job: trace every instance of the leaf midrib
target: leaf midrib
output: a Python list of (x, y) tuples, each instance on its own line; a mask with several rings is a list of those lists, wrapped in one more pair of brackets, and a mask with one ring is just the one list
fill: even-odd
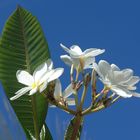
[[(27, 43), (24, 31), (24, 26), (23, 22), (22, 15), (20, 12), (20, 8), (18, 9), (19, 13), (19, 20), (21, 25), (21, 29), (23, 36), (23, 40), (25, 52), (26, 62), (27, 66), (27, 70), (30, 74), (31, 72), (29, 60), (28, 50), (27, 47)], [(33, 116), (33, 120), (34, 126), (35, 136), (37, 140), (40, 140), (39, 134), (39, 130), (37, 117), (36, 106), (35, 96), (32, 96), (31, 99), (32, 106)]]

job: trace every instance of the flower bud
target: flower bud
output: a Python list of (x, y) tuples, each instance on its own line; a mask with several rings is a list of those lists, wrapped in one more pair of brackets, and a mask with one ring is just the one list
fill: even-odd
[(111, 96), (110, 98), (108, 98), (104, 100), (103, 101), (104, 106), (107, 107), (109, 106), (112, 100)]
[(90, 73), (87, 73), (84, 78), (85, 84), (86, 87), (90, 82), (91, 80), (91, 76)]

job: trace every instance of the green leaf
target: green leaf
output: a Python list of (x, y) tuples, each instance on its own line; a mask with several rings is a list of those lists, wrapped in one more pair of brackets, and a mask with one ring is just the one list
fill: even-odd
[(64, 140), (80, 140), (81, 132), (82, 132), (83, 122), (83, 118), (81, 116), (77, 116), (73, 118), (70, 122), (68, 127), (66, 131)]
[[(46, 124), (44, 124), (41, 130), (40, 135), (40, 140), (53, 140), (50, 132)], [(35, 137), (30, 133), (28, 133), (28, 139), (31, 140), (35, 140)]]
[[(41, 130), (40, 136), (40, 140), (53, 140), (53, 139), (49, 130), (46, 124), (44, 124)], [(47, 132), (47, 133), (46, 134), (46, 132)]]
[[(36, 67), (47, 60), (50, 56), (48, 46), (40, 25), (36, 18), (31, 13), (24, 9), (20, 7), (19, 6), (9, 18), (6, 23), (3, 30), (0, 42), (0, 80), (1, 80), (7, 95), (9, 98), (13, 96), (16, 91), (23, 87), (23, 85), (17, 82), (16, 75), (16, 71), (20, 69), (25, 70), (26, 70), (32, 74)], [(25, 95), (14, 101), (11, 101), (11, 104), (15, 111), (18, 118), (26, 132), (29, 131), (32, 135), (36, 137), (36, 139), (39, 139), (39, 134), (43, 125), (44, 124), (47, 112), (48, 106), (47, 102), (41, 94), (34, 94), (36, 95), (32, 96)]]

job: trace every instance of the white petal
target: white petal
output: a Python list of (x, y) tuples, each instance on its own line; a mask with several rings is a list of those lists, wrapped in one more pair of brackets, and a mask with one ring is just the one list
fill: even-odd
[(70, 66), (72, 65), (72, 60), (70, 56), (66, 55), (61, 55), (60, 57), (64, 62), (66, 64)]
[(50, 77), (49, 76), (48, 82), (50, 82), (60, 77), (62, 74), (64, 70), (63, 68), (57, 68), (55, 69), (54, 70), (54, 71)]
[(80, 47), (76, 45), (74, 45), (70, 47), (70, 49), (71, 51), (70, 50), (71, 55), (82, 55), (83, 53)]
[(95, 57), (87, 57), (89, 58), (85, 58), (84, 62), (85, 60), (84, 65), (84, 69), (90, 68), (88, 67), (95, 62)]
[(18, 82), (23, 84), (26, 85), (31, 86), (32, 84), (33, 82), (34, 84), (34, 80), (33, 76), (26, 71), (22, 70), (18, 70), (16, 73), (16, 75)]
[(49, 107), (55, 108), (57, 106), (50, 104), (49, 103)]
[(53, 61), (50, 59), (48, 59), (46, 63), (47, 63), (48, 70), (52, 70), (53, 66)]
[(38, 89), (38, 87), (34, 88), (30, 91), (29, 96), (30, 94), (30, 96), (36, 93)]
[(47, 87), (48, 86), (48, 82), (47, 81), (45, 82), (39, 87), (39, 91), (40, 93), (44, 91)]
[(104, 60), (100, 60), (98, 66), (101, 73), (104, 77), (111, 71), (111, 67), (109, 63), (108, 62)]
[(71, 58), (72, 60), (73, 65), (74, 63), (74, 68), (75, 68), (79, 67), (80, 63), (80, 59), (77, 57), (73, 57)]
[(16, 95), (10, 98), (10, 100), (14, 100), (25, 94), (30, 90), (31, 90), (31, 87), (25, 87), (19, 90), (15, 93)]
[(70, 51), (70, 49), (69, 49), (61, 43), (60, 45), (68, 54)]
[(45, 63), (42, 64), (36, 68), (33, 74), (33, 76), (35, 80), (35, 82), (38, 82), (47, 71), (48, 70), (46, 61)]
[(137, 93), (135, 92), (131, 94), (135, 97), (140, 97), (140, 93)]
[(120, 68), (114, 64), (111, 64), (111, 67), (113, 71), (120, 71)]
[(75, 99), (73, 98), (67, 98), (66, 101), (67, 104), (70, 105), (75, 105)]
[(132, 85), (132, 86), (136, 84), (140, 81), (140, 78), (137, 76), (132, 76), (129, 80), (124, 83), (126, 85)]
[(63, 93), (63, 97), (66, 98), (73, 94), (74, 93), (74, 89), (72, 88), (72, 84), (69, 84), (66, 89), (65, 89)]
[(92, 51), (91, 52), (85, 51), (85, 57), (92, 57), (96, 56), (105, 52), (105, 50), (104, 49), (100, 50), (102, 49), (96, 49)]
[(113, 86), (111, 89), (113, 92), (122, 97), (127, 98), (132, 97), (132, 93), (128, 90), (124, 88), (117, 87)]
[(127, 82), (125, 81), (127, 81), (132, 77), (133, 73), (134, 72), (130, 69), (125, 69), (121, 71), (114, 71), (114, 79), (116, 82), (122, 84)]
[(138, 88), (135, 86), (127, 86), (126, 88), (129, 90), (136, 90)]
[(133, 70), (131, 69), (125, 69), (121, 71), (123, 72), (125, 79), (129, 80), (128, 79), (132, 76), (133, 76)]
[(93, 68), (102, 79), (104, 79), (104, 78), (101, 72), (100, 71), (100, 70), (97, 64), (95, 63), (93, 63)]
[[(116, 83), (120, 83), (124, 81), (126, 81), (126, 80), (122, 71), (115, 71), (113, 72), (114, 76), (114, 80)], [(127, 80), (128, 80), (128, 79), (127, 78)]]
[(97, 48), (90, 48), (88, 49), (87, 49), (82, 53), (86, 54), (91, 52), (97, 50)]
[(84, 69), (93, 69), (93, 65), (89, 65), (89, 66), (84, 67)]
[(103, 83), (105, 83), (103, 84), (110, 87), (112, 85), (112, 81), (108, 80), (109, 79), (104, 79), (99, 77), (99, 80)]
[(54, 69), (47, 71), (42, 77), (39, 82), (39, 86), (40, 85), (45, 82), (49, 80), (48, 79), (52, 76), (55, 71)]
[(105, 76), (106, 81), (107, 81), (113, 84), (118, 84), (118, 81), (116, 80), (119, 80), (117, 76), (117, 79), (115, 79), (114, 73), (111, 69), (110, 71), (108, 71), (106, 78)]
[(57, 79), (55, 83), (55, 87), (54, 94), (55, 99), (58, 99), (59, 101), (60, 97), (62, 97), (62, 88), (61, 83), (59, 79)]

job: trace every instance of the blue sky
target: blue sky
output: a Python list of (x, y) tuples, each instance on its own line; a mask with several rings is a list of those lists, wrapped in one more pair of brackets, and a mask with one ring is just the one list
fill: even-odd
[[(41, 24), (48, 42), (51, 53), (52, 58), (56, 67), (65, 67), (65, 72), (61, 80), (64, 87), (68, 84), (69, 78), (68, 74), (69, 68), (60, 60), (59, 56), (65, 52), (60, 48), (59, 44), (62, 43), (68, 46), (75, 44), (79, 45), (84, 51), (84, 49), (93, 47), (106, 49), (106, 52), (98, 57), (97, 60), (104, 59), (110, 62), (116, 64), (122, 68), (132, 68), (135, 72), (136, 75), (140, 75), (140, 54), (140, 10), (139, 6), (140, 4), (139, 0), (119, 0), (115, 1), (111, 0), (86, 0), (88, 1), (74, 0), (69, 1), (63, 0), (34, 0), (36, 1), (30, 0), (31, 1), (23, 0), (0, 0), (0, 32), (1, 32), (5, 22), (8, 17), (15, 8), (17, 4), (19, 4), (30, 11), (33, 15), (37, 16), (37, 17)], [(129, 99), (123, 99), (106, 110), (90, 115), (85, 118), (85, 122), (83, 130), (82, 140), (101, 140), (105, 139), (110, 140), (140, 140), (140, 134), (139, 132), (140, 128), (140, 99), (134, 98)], [(64, 128), (70, 118), (67, 114), (57, 109), (49, 109), (47, 120), (49, 127), (53, 134), (55, 140), (59, 140), (56, 135), (59, 135), (60, 140), (62, 139), (63, 133)], [(140, 91), (140, 87), (138, 84), (138, 91)]]
[(3, 140), (3, 139), (8, 140), (26, 140), (26, 137), (23, 130), (21, 126), (18, 122), (18, 120), (8, 100), (3, 89), (2, 85), (0, 83), (0, 101), (1, 99), (0, 106), (1, 106), (0, 113), (0, 139)]

